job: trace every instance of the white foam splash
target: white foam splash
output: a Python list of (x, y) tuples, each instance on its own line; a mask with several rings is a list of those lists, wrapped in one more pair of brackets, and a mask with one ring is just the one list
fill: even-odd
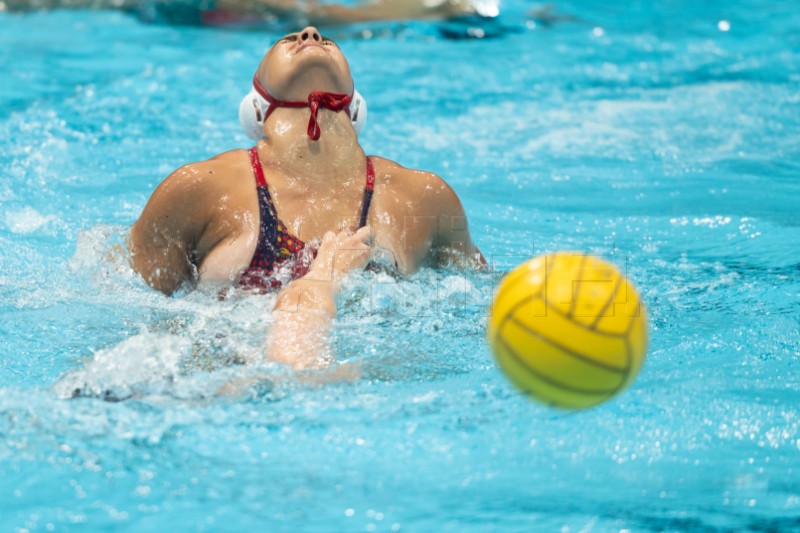
[(188, 338), (175, 335), (142, 333), (125, 340), (111, 348), (99, 351), (80, 368), (65, 374), (54, 386), (55, 393), (62, 398), (71, 398), (77, 396), (91, 396), (114, 400), (173, 392), (175, 381), (179, 378), (181, 359), (191, 353), (191, 342)]
[(43, 215), (29, 205), (20, 210), (7, 212), (5, 216), (5, 223), (10, 231), (17, 234), (29, 234), (34, 233), (51, 223), (57, 220), (55, 216), (51, 215)]

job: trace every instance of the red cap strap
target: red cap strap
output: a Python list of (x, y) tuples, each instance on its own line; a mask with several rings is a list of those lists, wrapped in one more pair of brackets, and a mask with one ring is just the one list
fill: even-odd
[(256, 91), (270, 104), (265, 114), (264, 121), (266, 121), (273, 111), (278, 107), (300, 108), (309, 107), (311, 111), (307, 131), (309, 139), (316, 141), (320, 138), (321, 132), (317, 118), (318, 111), (320, 107), (336, 112), (347, 110), (353, 98), (349, 95), (319, 91), (311, 91), (306, 102), (298, 101), (284, 101), (278, 100), (271, 96), (261, 84), (257, 75), (254, 75), (253, 85)]

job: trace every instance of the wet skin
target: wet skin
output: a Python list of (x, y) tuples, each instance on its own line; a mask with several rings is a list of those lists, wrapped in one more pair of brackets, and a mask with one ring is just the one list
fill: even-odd
[[(206, 286), (230, 286), (249, 265), (256, 247), (259, 230), (259, 211), (256, 184), (246, 150), (233, 150), (202, 162), (188, 164), (175, 171), (159, 185), (131, 230), (129, 245), (132, 265), (152, 287), (170, 294), (183, 283), (193, 279)], [(358, 223), (366, 176), (366, 158), (347, 115), (321, 109), (318, 118), (322, 133), (318, 142), (307, 139), (308, 109), (277, 108), (264, 125), (265, 138), (256, 145), (278, 215), (290, 232), (306, 243), (323, 237), (326, 232), (354, 228)], [(424, 265), (436, 266), (445, 262), (468, 266), (482, 264), (482, 258), (471, 240), (464, 211), (456, 194), (442, 179), (432, 173), (405, 168), (392, 161), (372, 155), (376, 173), (375, 190), (368, 218), (375, 244), (402, 275), (410, 275)], [(260, 81), (277, 100), (305, 100), (312, 90), (351, 94), (353, 85), (348, 64), (337, 45), (321, 36), (315, 28), (309, 27), (280, 39), (267, 53), (257, 71)]]

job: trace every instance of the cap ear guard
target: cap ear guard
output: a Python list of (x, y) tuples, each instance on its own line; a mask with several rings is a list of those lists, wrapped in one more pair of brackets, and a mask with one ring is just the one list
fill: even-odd
[(240, 125), (245, 134), (253, 141), (258, 141), (264, 137), (263, 128), (263, 121), (269, 105), (264, 98), (252, 88), (249, 93), (244, 97), (240, 103), (239, 110), (239, 119)]
[(357, 135), (362, 131), (366, 123), (368, 113), (367, 112), (367, 105), (366, 101), (358, 91), (354, 89), (350, 106), (349, 106), (348, 111), (351, 121)]
[[(264, 138), (263, 127), (263, 122), (270, 104), (252, 87), (250, 91), (241, 101), (239, 108), (239, 118), (240, 126), (246, 135), (252, 140), (256, 142)], [(366, 101), (360, 93), (354, 89), (351, 102), (348, 108), (348, 114), (357, 135), (362, 131), (367, 119), (367, 106)]]

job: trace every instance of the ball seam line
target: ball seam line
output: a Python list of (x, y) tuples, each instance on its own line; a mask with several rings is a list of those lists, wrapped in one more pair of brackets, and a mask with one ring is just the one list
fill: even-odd
[[(518, 309), (523, 306), (541, 297), (541, 291), (539, 291), (532, 295), (528, 296), (516, 303), (506, 312), (501, 321), (501, 325), (499, 329), (502, 329), (502, 327), (508, 320), (512, 319)], [(540, 298), (544, 301), (544, 298)]]
[(516, 312), (517, 309), (522, 306), (537, 298), (541, 294), (541, 290), (535, 294), (527, 297), (513, 305), (506, 313), (503, 317), (498, 328), (497, 329), (494, 334), (494, 341), (496, 342), (501, 339), (500, 334), (507, 321), (511, 319)]
[(540, 340), (560, 350), (566, 354), (574, 358), (589, 364), (615, 373), (624, 374), (627, 372), (627, 368), (622, 368), (595, 360), (586, 355), (571, 349), (547, 337), (533, 328), (521, 322), (515, 317), (509, 318), (519, 327)]
[(624, 386), (628, 381), (631, 375), (631, 370), (633, 366), (633, 359), (632, 348), (629, 339), (626, 337), (624, 344), (625, 344), (627, 365), (624, 379), (620, 387)]
[(570, 304), (570, 307), (567, 313), (568, 318), (572, 319), (576, 304), (578, 300), (580, 287), (583, 280), (582, 278), (585, 265), (588, 255), (583, 255), (577, 272), (574, 280), (575, 286), (575, 292), (572, 296), (572, 300)]
[[(520, 282), (526, 279), (524, 276), (520, 276), (507, 284), (504, 283), (505, 279), (501, 281), (497, 294), (495, 296), (495, 300), (499, 299), (502, 295), (514, 286)], [(508, 272), (504, 274), (504, 278), (512, 274)]]
[(558, 315), (568, 320), (572, 323), (581, 328), (592, 332), (596, 334), (608, 337), (621, 339), (627, 336), (628, 332), (618, 333), (613, 333), (590, 327), (578, 321), (572, 319), (559, 309), (548, 301), (545, 296), (543, 299), (547, 308), (553, 311)]
[(618, 391), (618, 387), (611, 389), (603, 389), (595, 390), (578, 388), (564, 383), (544, 374), (528, 365), (504, 339), (500, 338), (499, 341), (513, 358), (523, 367), (529, 371), (533, 376), (555, 387), (575, 393), (587, 396), (598, 396), (602, 395), (611, 397)]
[(612, 292), (609, 297), (600, 310), (592, 323), (588, 327), (594, 331), (597, 331), (597, 326), (601, 319), (604, 318), (604, 314), (610, 306), (614, 300), (616, 296), (622, 281), (622, 276), (618, 274), (615, 284), (614, 288)]

